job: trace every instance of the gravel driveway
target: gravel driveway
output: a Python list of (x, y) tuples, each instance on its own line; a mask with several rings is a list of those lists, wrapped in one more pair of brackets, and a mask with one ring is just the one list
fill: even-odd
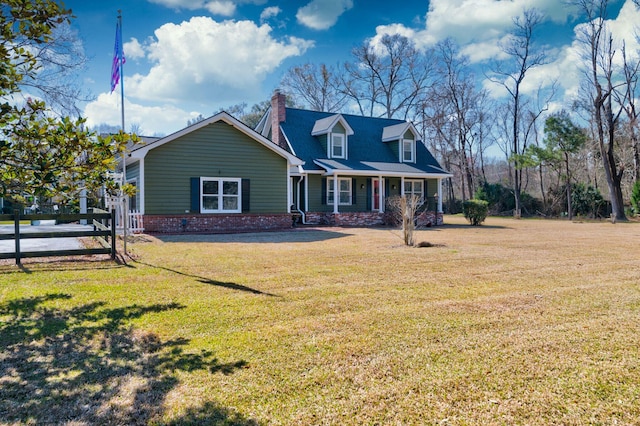
[[(79, 239), (74, 237), (67, 237), (63, 238), (43, 238), (21, 239), (20, 244), (20, 252), (81, 249), (84, 248)], [(28, 225), (20, 225), (20, 233), (49, 232), (92, 230), (94, 228), (90, 225), (64, 224), (59, 225), (40, 225), (36, 226)], [(0, 253), (15, 252), (15, 244), (14, 240), (0, 240)], [(11, 234), (14, 230), (14, 225), (0, 225), (0, 234)]]

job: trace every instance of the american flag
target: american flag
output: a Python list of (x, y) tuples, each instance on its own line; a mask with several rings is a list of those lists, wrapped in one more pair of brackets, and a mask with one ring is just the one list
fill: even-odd
[(119, 82), (121, 77), (120, 73), (121, 65), (125, 63), (125, 59), (122, 47), (121, 36), (121, 29), (119, 21), (116, 28), (116, 33), (114, 49), (114, 55), (112, 64), (111, 79), (111, 92), (113, 92)]

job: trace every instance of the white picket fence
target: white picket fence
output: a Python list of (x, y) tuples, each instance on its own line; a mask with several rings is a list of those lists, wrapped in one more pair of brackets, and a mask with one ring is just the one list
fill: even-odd
[[(115, 208), (116, 226), (116, 231), (121, 235), (124, 231), (124, 218), (123, 213), (124, 209), (122, 197), (106, 197), (106, 206), (108, 211)], [(128, 214), (127, 228), (129, 233), (143, 233), (144, 229), (143, 216), (141, 212), (137, 210), (130, 210)]]
[(134, 210), (136, 211), (129, 211), (129, 218), (128, 225), (130, 233), (143, 233), (144, 231), (143, 215), (140, 211)]

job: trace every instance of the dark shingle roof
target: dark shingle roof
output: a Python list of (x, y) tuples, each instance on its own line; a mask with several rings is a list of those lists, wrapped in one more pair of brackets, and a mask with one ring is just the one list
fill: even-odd
[(348, 137), (348, 160), (332, 159), (327, 159), (327, 154), (318, 138), (311, 135), (312, 130), (316, 121), (334, 115), (333, 113), (286, 108), (286, 121), (281, 123), (281, 127), (296, 156), (305, 161), (304, 169), (308, 171), (330, 169), (348, 170), (377, 173), (413, 173), (448, 174), (426, 148), (423, 143), (417, 143), (416, 154), (416, 163), (399, 163), (398, 154), (392, 150), (388, 143), (382, 142), (383, 128), (403, 123), (403, 120), (367, 117), (345, 114), (341, 114), (355, 133)]

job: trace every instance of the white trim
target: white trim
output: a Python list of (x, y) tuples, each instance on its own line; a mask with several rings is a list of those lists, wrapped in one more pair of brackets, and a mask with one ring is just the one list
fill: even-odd
[[(336, 175), (334, 175), (333, 179), (327, 179), (327, 186), (326, 191), (327, 203), (329, 203), (329, 196), (330, 192), (333, 192), (333, 197), (334, 213), (338, 213), (338, 206), (351, 205), (353, 204), (353, 185), (352, 178), (348, 177), (339, 177)], [(344, 181), (348, 181), (349, 191), (348, 189), (349, 198), (348, 202), (341, 202), (340, 193), (341, 195), (340, 183)], [(333, 191), (330, 191), (330, 182), (333, 182)]]
[(352, 135), (355, 133), (344, 117), (340, 114), (335, 114), (316, 121), (312, 130), (311, 135), (314, 136), (330, 133), (339, 121), (345, 129), (347, 135)]
[(132, 158), (144, 158), (149, 151), (177, 139), (194, 131), (200, 129), (216, 122), (221, 121), (233, 127), (289, 161), (293, 165), (301, 165), (305, 162), (298, 158), (247, 126), (227, 113), (223, 111), (207, 119), (201, 121), (156, 141), (133, 150), (130, 154)]
[(421, 200), (425, 200), (425, 189), (426, 191), (425, 185), (426, 187), (424, 180), (420, 179), (403, 179), (402, 182), (402, 195), (404, 196), (406, 195), (405, 190), (405, 186), (407, 182), (411, 183), (412, 188), (411, 195), (417, 195), (414, 190), (414, 186), (416, 183), (420, 183), (421, 187), (420, 196)]
[(442, 179), (438, 179), (437, 182), (438, 188), (437, 186), (438, 200), (438, 212), (441, 213), (443, 212), (442, 207)]
[[(400, 147), (400, 151), (399, 158), (401, 158), (402, 162), (405, 163), (416, 163), (416, 143), (415, 139), (408, 139), (402, 138), (399, 143)], [(411, 158), (406, 160), (405, 155), (405, 151), (404, 147), (405, 143), (410, 143), (411, 145)]]
[[(140, 209), (139, 202), (140, 204), (138, 193), (139, 195), (139, 177), (135, 177), (137, 178), (132, 178), (126, 179), (125, 183), (129, 184), (133, 183), (136, 188), (136, 194), (133, 198), (135, 199), (137, 209), (136, 207), (135, 211), (140, 211)], [(130, 200), (129, 203), (129, 210), (131, 210), (131, 205)], [(129, 200), (132, 198), (133, 197), (128, 196)]]
[[(338, 204), (339, 206), (339, 196), (336, 196), (336, 189), (338, 186), (338, 176), (336, 173), (333, 177), (334, 187), (334, 194), (333, 205), (334, 211), (332, 212), (336, 214), (340, 212), (339, 211)], [(327, 203), (329, 200), (329, 181), (327, 181)]]
[[(332, 158), (341, 159), (347, 159), (347, 136), (343, 133), (334, 133), (332, 132), (328, 134), (329, 158), (334, 159)], [(342, 139), (341, 141), (342, 155), (340, 156), (334, 155), (334, 136)]]
[(287, 213), (291, 213), (291, 204), (293, 203), (292, 194), (292, 190), (293, 186), (291, 181), (292, 177), (290, 171), (290, 165), (291, 164), (287, 163)]
[[(200, 213), (205, 214), (211, 214), (242, 213), (242, 178), (214, 177), (200, 177)], [(205, 209), (203, 201), (203, 198), (209, 194), (204, 194), (203, 189), (203, 183), (206, 181), (214, 181), (218, 182), (218, 194), (211, 194), (218, 197), (218, 209)], [(238, 186), (238, 194), (233, 196), (237, 198), (237, 208), (232, 210), (227, 210), (223, 209), (224, 203), (223, 184), (225, 182), (235, 182)]]
[(139, 192), (140, 196), (139, 199), (140, 203), (139, 208), (140, 213), (144, 215), (145, 213), (145, 166), (144, 168), (145, 159), (141, 158), (139, 161), (139, 177), (140, 181)]
[(415, 141), (419, 139), (419, 134), (417, 130), (414, 125), (410, 122), (405, 122), (390, 126), (388, 126), (383, 128), (382, 142), (396, 141), (404, 138), (404, 135), (408, 129), (413, 133)]

